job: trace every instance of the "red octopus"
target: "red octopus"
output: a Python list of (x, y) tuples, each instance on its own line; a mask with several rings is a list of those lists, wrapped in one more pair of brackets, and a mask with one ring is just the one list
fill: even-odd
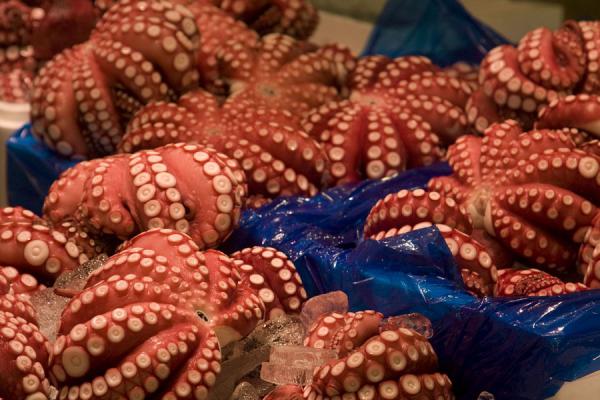
[(597, 138), (600, 137), (600, 96), (586, 94), (571, 95), (555, 99), (547, 106), (541, 109), (535, 125), (536, 129), (550, 129), (575, 128), (585, 132)]
[(226, 238), (237, 224), (240, 216), (240, 210), (246, 191), (244, 175), (235, 161), (211, 149), (198, 145), (176, 143), (152, 150), (148, 150), (128, 155), (118, 155), (80, 163), (65, 172), (51, 187), (44, 206), (44, 213), (48, 220), (57, 224), (71, 217), (98, 238), (114, 237), (124, 240), (142, 231), (154, 228), (172, 228), (189, 234), (200, 247), (215, 246)]
[(494, 248), (492, 239), (486, 238), (481, 243), (472, 235), (474, 230), (470, 216), (464, 208), (460, 206), (451, 198), (437, 192), (426, 192), (420, 188), (412, 191), (403, 190), (395, 194), (391, 194), (376, 203), (370, 212), (365, 223), (364, 232), (365, 237), (379, 240), (435, 224), (444, 238), (460, 269), (461, 274), (468, 290), (479, 296), (488, 296), (493, 294), (497, 279), (497, 260), (507, 262), (501, 253)]
[(448, 159), (454, 171), (453, 176), (433, 178), (429, 183), (429, 188), (453, 198), (470, 213), (475, 227), (483, 228), (500, 242), (507, 251), (544, 269), (560, 273), (574, 270), (578, 249), (592, 225), (592, 220), (598, 213), (597, 206), (600, 202), (600, 159), (592, 152), (581, 150), (577, 145), (582, 139), (582, 135), (575, 130), (537, 130), (523, 132), (516, 121), (509, 120), (503, 123), (494, 124), (487, 129), (483, 138), (472, 136), (463, 136), (448, 150)]
[(360, 59), (349, 83), (351, 91), (349, 99), (330, 103), (316, 108), (304, 118), (303, 126), (310, 135), (323, 143), (332, 163), (329, 171), (337, 183), (353, 182), (363, 178), (381, 178), (415, 166), (428, 165), (440, 159), (442, 154), (442, 145), (450, 144), (460, 135), (467, 132), (467, 120), (463, 110), (472, 89), (466, 81), (455, 77), (455, 73), (442, 71), (424, 57), (402, 57), (392, 60), (383, 56), (371, 56)]
[(270, 34), (251, 44), (242, 42), (235, 38), (223, 43), (216, 54), (220, 79), (228, 85), (230, 95), (228, 102), (250, 101), (254, 104), (288, 110), (300, 118), (312, 108), (333, 100), (339, 100), (345, 93), (347, 77), (357, 64), (355, 58), (348, 48), (335, 44), (326, 45), (321, 47), (280, 34)]
[(160, 395), (164, 398), (206, 398), (220, 371), (220, 347), (247, 334), (260, 322), (287, 312), (298, 312), (306, 296), (300, 279), (288, 258), (274, 249), (257, 247), (240, 251), (230, 257), (215, 250), (201, 252), (190, 237), (173, 230), (151, 230), (131, 240), (100, 269), (91, 276), (83, 290), (72, 298), (62, 314), (58, 338), (53, 347), (51, 375), (60, 391), (60, 399), (75, 396), (97, 399), (119, 396), (139, 397)]
[(49, 359), (49, 345), (47, 339), (40, 333), (35, 321), (35, 312), (29, 300), (29, 294), (38, 288), (37, 282), (32, 276), (18, 273), (16, 269), (9, 267), (0, 267), (0, 398), (7, 399), (48, 399), (50, 395), (50, 384), (47, 378), (47, 370)]
[(80, 264), (101, 253), (104, 249), (84, 232), (77, 229), (69, 220), (55, 226), (50, 225), (30, 211), (21, 208), (5, 207), (0, 210), (0, 266), (13, 267), (3, 269), (12, 276), (15, 268), (20, 274), (21, 288), (28, 287), (34, 290), (38, 287), (37, 280), (50, 285), (61, 273), (75, 269)]
[(199, 81), (194, 59), (199, 37), (193, 14), (183, 6), (161, 0), (150, 3), (140, 0), (123, 0), (107, 12), (98, 23), (88, 41), (60, 53), (42, 68), (35, 79), (32, 103), (32, 123), (34, 133), (44, 139), (47, 144), (63, 155), (73, 157), (83, 157), (113, 153), (122, 135), (123, 127), (130, 115), (149, 102), (170, 99), (196, 86)]
[(313, 195), (327, 183), (326, 170), (327, 158), (319, 144), (289, 122), (292, 115), (288, 112), (270, 108), (253, 106), (244, 107), (245, 102), (236, 103), (236, 108), (225, 106), (221, 109), (213, 96), (201, 90), (196, 90), (183, 95), (177, 104), (167, 103), (155, 103), (146, 107), (136, 114), (132, 120), (127, 132), (119, 146), (120, 150), (128, 152), (144, 148), (152, 148), (171, 142), (203, 143), (212, 147), (238, 161), (247, 176), (249, 187), (249, 205), (259, 205), (269, 199), (279, 195)]
[(530, 32), (523, 37), (516, 48), (510, 45), (500, 46), (490, 51), (481, 64), (479, 81), (481, 86), (471, 97), (467, 106), (469, 122), (473, 124), (476, 130), (483, 133), (485, 129), (493, 123), (509, 118), (517, 119), (528, 129), (532, 127), (540, 110), (549, 103), (560, 102), (562, 109), (563, 97), (573, 94), (596, 94), (600, 89), (600, 21), (568, 21), (554, 33), (547, 28), (539, 28)]
[(559, 279), (545, 272), (535, 269), (505, 269), (498, 271), (498, 281), (495, 290), (496, 296), (547, 296), (573, 293), (588, 290), (588, 287), (581, 283), (563, 282)]
[[(221, 10), (225, 14), (247, 24), (250, 28), (262, 35), (270, 33), (282, 33), (300, 39), (307, 39), (314, 31), (318, 23), (318, 15), (316, 10), (309, 0), (181, 0), (171, 0), (191, 8), (195, 7), (204, 8), (210, 5)], [(122, 0), (95, 0), (94, 5), (100, 13), (104, 13), (112, 6)]]
[(274, 32), (281, 33), (300, 39), (306, 39), (313, 33), (317, 26), (318, 22), (318, 14), (316, 10), (309, 0), (210, 0), (216, 5), (225, 11), (247, 23), (251, 28), (262, 34)]
[(0, 101), (11, 103), (28, 103), (32, 84), (32, 75), (37, 65), (31, 44), (33, 31), (39, 24), (44, 14), (42, 9), (21, 1), (13, 0), (0, 1)]
[(311, 328), (304, 344), (312, 347), (337, 349), (341, 358), (327, 363), (315, 369), (312, 385), (305, 388), (303, 394), (305, 399), (314, 400), (356, 396), (367, 399), (391, 399), (420, 398), (430, 400), (453, 399), (452, 384), (446, 375), (436, 372), (438, 366), (436, 353), (425, 337), (412, 330), (404, 328), (379, 330), (382, 315), (371, 310), (356, 313), (338, 314), (324, 314)]

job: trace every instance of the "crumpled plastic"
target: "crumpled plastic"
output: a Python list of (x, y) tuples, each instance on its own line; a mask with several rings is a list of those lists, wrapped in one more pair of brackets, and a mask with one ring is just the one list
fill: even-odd
[(447, 164), (438, 164), (431, 167), (408, 171), (392, 179), (364, 182), (358, 185), (335, 188), (310, 199), (300, 198), (282, 198), (260, 209), (246, 212), (239, 228), (226, 244), (226, 250), (231, 251), (253, 245), (274, 246), (287, 253), (295, 263), (310, 295), (336, 290), (347, 292), (352, 310), (375, 309), (389, 316), (417, 312), (427, 316), (432, 321), (434, 335), (431, 340), (439, 356), (441, 368), (453, 381), (458, 399), (473, 400), (483, 391), (491, 392), (497, 400), (541, 400), (554, 395), (564, 382), (571, 381), (600, 369), (600, 290), (545, 298), (491, 298), (480, 300), (466, 292), (455, 262), (436, 228), (426, 228), (380, 242), (362, 239), (362, 227), (370, 209), (378, 199), (400, 190), (425, 186), (430, 177), (451, 173)]
[(421, 55), (429, 57), (436, 65), (446, 66), (459, 62), (478, 64), (489, 50), (497, 46), (508, 43), (508, 40), (469, 14), (458, 0), (389, 0), (380, 15), (364, 51), (364, 55), (384, 54), (393, 57), (408, 55)]
[(6, 143), (7, 149), (7, 159), (6, 163), (7, 173), (8, 198), (9, 204), (22, 206), (40, 215), (44, 199), (51, 185), (63, 171), (75, 165), (77, 161), (62, 157), (50, 149), (41, 141), (32, 135), (31, 126), (27, 124), (12, 134)]

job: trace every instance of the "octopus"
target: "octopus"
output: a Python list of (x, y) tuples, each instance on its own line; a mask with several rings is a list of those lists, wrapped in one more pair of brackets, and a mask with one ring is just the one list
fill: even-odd
[(441, 158), (444, 146), (453, 143), (457, 137), (467, 132), (467, 120), (464, 107), (472, 91), (471, 86), (454, 71), (444, 71), (431, 63), (427, 58), (414, 56), (397, 58), (393, 60), (383, 56), (361, 57), (349, 79), (350, 94), (348, 99), (331, 102), (315, 108), (303, 119), (303, 126), (307, 133), (323, 144), (331, 161), (330, 172), (336, 184), (354, 182), (363, 178), (377, 179), (393, 175), (408, 168), (429, 165)]
[(221, 347), (248, 334), (258, 323), (285, 313), (298, 312), (306, 296), (301, 280), (292, 264), (283, 253), (271, 248), (255, 247), (242, 250), (229, 256), (215, 250), (202, 251), (189, 236), (174, 230), (157, 229), (145, 232), (125, 243), (118, 252), (90, 276), (85, 288), (71, 299), (62, 314), (58, 337), (52, 349), (51, 376), (60, 392), (59, 398), (82, 398), (99, 399), (124, 396), (161, 398), (165, 399), (206, 398), (220, 371)]
[(50, 399), (50, 383), (47, 376), (47, 370), (49, 359), (49, 345), (47, 340), (40, 332), (36, 322), (34, 309), (29, 300), (29, 295), (38, 288), (37, 281), (31, 275), (21, 274), (13, 267), (0, 267), (0, 397), (5, 399), (26, 400), (45, 400)]
[(44, 212), (46, 219), (55, 225), (72, 218), (77, 225), (84, 227), (89, 234), (100, 241), (125, 240), (143, 231), (155, 228), (168, 228), (188, 233), (201, 248), (213, 247), (225, 240), (239, 221), (241, 208), (247, 191), (245, 177), (237, 162), (212, 149), (199, 145), (174, 143), (152, 150), (147, 150), (132, 154), (111, 156), (80, 163), (63, 173), (50, 189), (44, 204)]
[(32, 85), (32, 74), (24, 69), (15, 68), (9, 72), (0, 72), (0, 101), (15, 104), (25, 104), (29, 103)]
[(600, 288), (600, 217), (596, 216), (592, 222), (591, 228), (587, 233), (579, 250), (579, 255), (580, 271), (584, 276), (583, 282), (587, 286), (593, 289)]
[(328, 160), (320, 145), (292, 123), (292, 114), (288, 111), (253, 105), (246, 106), (247, 102), (227, 103), (221, 108), (213, 95), (199, 89), (181, 97), (178, 103), (154, 103), (142, 109), (134, 116), (122, 141), (119, 145), (120, 151), (128, 152), (146, 148), (153, 148), (172, 142), (201, 143), (227, 155), (238, 162), (248, 179), (249, 200), (247, 205), (254, 206), (260, 205), (277, 196), (284, 195), (297, 195), (312, 196), (327, 184), (326, 168)]
[(585, 94), (571, 95), (555, 99), (548, 105), (541, 109), (535, 125), (537, 129), (550, 129), (575, 128), (580, 130), (597, 139), (600, 137), (600, 96)]
[[(506, 45), (500, 46), (490, 51), (481, 63), (479, 81), (481, 86), (472, 95), (467, 106), (468, 119), (477, 131), (482, 133), (492, 124), (509, 118), (517, 120), (527, 129), (531, 129), (542, 109), (552, 104), (562, 110), (566, 107), (574, 108), (573, 95), (596, 94), (600, 88), (600, 21), (566, 21), (563, 26), (554, 32), (547, 28), (538, 28), (526, 34), (520, 41), (517, 47)], [(556, 110), (551, 115), (564, 114), (564, 112)], [(583, 121), (587, 118), (587, 111), (583, 111)], [(578, 125), (582, 120), (574, 118)], [(581, 104), (581, 110), (585, 110), (586, 106)]]
[(250, 100), (253, 104), (288, 110), (300, 118), (312, 108), (334, 100), (338, 100), (345, 95), (347, 80), (356, 65), (355, 57), (348, 48), (337, 44), (329, 44), (319, 47), (307, 42), (298, 40), (282, 34), (269, 34), (252, 43), (245, 43), (235, 38), (222, 43), (215, 56), (219, 67), (218, 75), (228, 88), (229, 97), (226, 102), (242, 102)]
[[(171, 0), (191, 8), (195, 7), (202, 8), (210, 7), (218, 10), (223, 14), (247, 26), (261, 35), (272, 33), (282, 33), (300, 39), (307, 39), (314, 31), (318, 23), (318, 13), (309, 0), (261, 0), (257, 1), (249, 0)], [(100, 15), (121, 0), (95, 0), (94, 5)]]
[(306, 39), (313, 33), (317, 26), (318, 22), (318, 12), (309, 0), (261, 0), (257, 1), (245, 0), (212, 0), (212, 2), (226, 12), (243, 21), (260, 34), (273, 33), (282, 33), (300, 39)]
[(433, 178), (428, 185), (430, 190), (439, 192), (453, 199), (467, 210), (471, 217), (474, 227), (483, 229), (497, 240), (507, 252), (524, 261), (555, 275), (578, 271), (578, 250), (591, 228), (593, 219), (598, 214), (600, 174), (600, 160), (594, 152), (585, 150), (585, 145), (577, 145), (585, 140), (581, 132), (573, 129), (553, 130), (542, 129), (523, 132), (516, 121), (508, 120), (502, 123), (494, 123), (485, 132), (484, 137), (464, 136), (448, 149), (448, 159), (454, 171), (451, 176)]
[[(391, 399), (418, 398), (435, 400), (444, 399), (453, 399), (452, 384), (446, 375), (436, 372), (438, 368), (437, 355), (427, 339), (415, 331), (406, 328), (388, 329), (380, 329), (379, 324), (383, 316), (375, 311), (361, 311), (361, 312), (341, 314), (336, 313), (326, 314), (319, 318), (310, 329), (305, 342), (306, 346), (338, 350), (340, 358), (326, 363), (315, 369), (312, 383), (303, 389), (303, 398), (307, 400), (348, 398), (381, 399)], [(283, 390), (297, 396), (298, 389), (287, 387), (271, 395), (273, 399), (277, 399), (278, 392)]]
[(199, 37), (193, 14), (183, 6), (161, 0), (150, 3), (140, 0), (123, 0), (104, 14), (94, 29), (89, 40), (59, 53), (43, 67), (35, 78), (32, 99), (32, 125), (34, 134), (40, 137), (52, 148), (62, 155), (74, 158), (100, 156), (113, 153), (123, 134), (124, 126), (131, 115), (145, 104), (154, 101), (166, 101), (196, 86), (198, 82), (198, 72), (194, 63)]
[(535, 269), (502, 269), (498, 271), (498, 281), (495, 291), (497, 296), (549, 296), (573, 293), (588, 290), (588, 287), (582, 283), (564, 282), (557, 278), (545, 272)]
[(87, 235), (84, 231), (79, 230), (72, 222), (67, 220), (63, 224), (53, 225), (42, 219), (30, 211), (19, 207), (6, 207), (0, 209), (0, 266), (4, 266), (2, 274), (16, 287), (21, 289), (30, 288), (26, 291), (34, 291), (41, 287), (38, 282), (51, 285), (57, 277), (63, 273), (74, 269), (82, 263), (104, 252), (104, 248)]
[(31, 90), (33, 73), (37, 65), (32, 46), (32, 34), (39, 24), (44, 15), (43, 10), (35, 5), (15, 0), (8, 0), (0, 3), (0, 101), (10, 103), (28, 103)]
[(473, 235), (474, 230), (471, 218), (466, 209), (451, 198), (438, 192), (417, 189), (412, 191), (403, 190), (395, 194), (390, 194), (376, 203), (367, 217), (364, 229), (364, 236), (368, 238), (379, 240), (403, 234), (410, 231), (435, 225), (443, 237), (458, 266), (467, 289), (472, 293), (478, 296), (489, 296), (493, 295), (498, 275), (497, 270), (497, 259), (506, 262), (498, 248), (492, 245), (492, 238), (479, 242), (481, 235), (477, 236)]
[(45, 61), (49, 60), (54, 56), (64, 50), (75, 45), (82, 43), (89, 39), (90, 34), (98, 20), (99, 14), (92, 0), (57, 0), (53, 1), (44, 1), (40, 8), (42, 16), (32, 32), (31, 43), (34, 50), (35, 58), (39, 61)]

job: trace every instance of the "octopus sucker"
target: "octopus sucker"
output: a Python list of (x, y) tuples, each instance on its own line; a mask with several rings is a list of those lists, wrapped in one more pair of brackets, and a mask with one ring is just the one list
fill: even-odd
[[(45, 215), (56, 224), (67, 218), (73, 218), (97, 237), (105, 240), (111, 237), (126, 239), (141, 231), (154, 228), (173, 228), (191, 235), (200, 246), (214, 246), (226, 238), (239, 220), (241, 206), (246, 193), (245, 177), (236, 162), (212, 149), (197, 145), (171, 144), (158, 149), (145, 151), (131, 155), (118, 155), (79, 164), (72, 169), (65, 172), (51, 188), (45, 204)], [(198, 188), (208, 196), (200, 198), (193, 194)]]
[[(523, 132), (516, 121), (509, 120), (502, 123), (494, 123), (486, 130), (483, 138), (463, 136), (448, 150), (448, 159), (455, 172), (451, 177), (433, 178), (428, 185), (431, 190), (441, 190), (447, 196), (455, 199), (471, 215), (475, 228), (482, 228), (499, 242), (508, 254), (525, 259), (538, 268), (565, 274), (577, 269), (584, 271), (589, 260), (590, 246), (585, 244), (585, 238), (591, 228), (598, 202), (596, 192), (600, 164), (591, 141), (587, 143), (579, 130), (564, 128), (557, 129), (541, 128)], [(577, 248), (583, 243), (581, 254), (577, 262)], [(464, 160), (470, 160), (467, 166)]]
[[(154, 103), (139, 111), (132, 120), (127, 132), (119, 146), (122, 151), (132, 151), (182, 140), (191, 143), (201, 143), (231, 157), (247, 177), (250, 196), (256, 196), (267, 199), (280, 195), (292, 195), (299, 194), (312, 196), (328, 182), (327, 168), (328, 159), (320, 144), (289, 122), (292, 113), (267, 107), (259, 107), (247, 101), (242, 101), (219, 107), (215, 97), (202, 89), (186, 93), (177, 104), (169, 103)], [(226, 230), (227, 220), (221, 217), (217, 223)], [(225, 202), (222, 207), (228, 208)]]
[(155, 229), (143, 233), (124, 243), (116, 254), (109, 258), (103, 266), (93, 272), (82, 290), (74, 294), (62, 313), (58, 337), (53, 346), (50, 369), (52, 377), (62, 394), (88, 392), (100, 397), (107, 394), (125, 396), (135, 391), (137, 396), (160, 394), (167, 397), (207, 396), (221, 370), (220, 347), (246, 336), (261, 322), (285, 313), (298, 313), (306, 297), (302, 282), (293, 265), (284, 254), (273, 248), (254, 247), (229, 256), (215, 250), (202, 251), (189, 235), (171, 229)]
[(267, 398), (277, 399), (284, 394), (302, 393), (304, 399), (354, 398), (391, 399), (418, 395), (425, 399), (452, 399), (451, 384), (446, 376), (435, 372), (437, 368), (437, 357), (433, 349), (426, 339), (414, 331), (404, 328), (379, 329), (382, 315), (370, 310), (354, 313), (339, 314), (331, 313), (321, 316), (310, 328), (305, 346), (337, 350), (341, 359), (329, 361), (315, 370), (312, 383), (303, 390), (289, 386), (276, 389)]
[(527, 130), (534, 126), (552, 128), (574, 127), (588, 130), (596, 135), (598, 114), (593, 98), (598, 86), (598, 48), (599, 26), (597, 22), (586, 22), (566, 21), (556, 32), (544, 27), (528, 32), (519, 42), (518, 46), (503, 45), (491, 50), (483, 60), (480, 67), (480, 88), (475, 91), (469, 100), (467, 108), (469, 121), (477, 132), (482, 133), (492, 124), (508, 118), (517, 119)]
[[(93, 31), (88, 41), (59, 53), (43, 67), (34, 80), (34, 91), (32, 101), (32, 120), (35, 133), (63, 155), (71, 157), (103, 156), (112, 153), (125, 127), (123, 121), (141, 105), (158, 100), (170, 100), (174, 94), (180, 94), (196, 86), (198, 79), (195, 62), (195, 51), (198, 45), (198, 31), (194, 20), (179, 8), (166, 1), (155, 2), (156, 6), (147, 8), (142, 0), (124, 0), (118, 2), (104, 14)], [(167, 13), (181, 15), (179, 21), (162, 22)]]
[(390, 59), (380, 56), (361, 57), (348, 79), (350, 92), (348, 99), (329, 103), (316, 107), (305, 116), (302, 123), (308, 134), (321, 142), (332, 160), (331, 173), (336, 184), (355, 181), (362, 178), (379, 179), (402, 171), (406, 168), (431, 164), (442, 157), (443, 145), (448, 145), (467, 130), (467, 119), (464, 108), (472, 88), (458, 77), (448, 75), (424, 57), (409, 56)]

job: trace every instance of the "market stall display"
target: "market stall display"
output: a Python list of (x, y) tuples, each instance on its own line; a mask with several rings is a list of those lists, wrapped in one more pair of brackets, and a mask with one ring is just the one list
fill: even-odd
[[(360, 398), (374, 399), (545, 399), (557, 394), (562, 385), (598, 371), (600, 293), (600, 218), (597, 187), (600, 182), (600, 93), (597, 76), (599, 22), (566, 21), (559, 30), (535, 29), (514, 46), (468, 16), (457, 2), (438, 0), (440, 7), (421, 16), (431, 22), (446, 12), (463, 24), (406, 24), (413, 36), (398, 35), (406, 52), (413, 38), (448, 36), (407, 54), (357, 56), (341, 43), (316, 45), (309, 39), (319, 19), (315, 8), (304, 0), (130, 0), (108, 1), (71, 0), (31, 5), (13, 1), (6, 5), (4, 37), (34, 49), (30, 61), (18, 62), (1, 89), (8, 101), (31, 102), (32, 123), (11, 140), (10, 162), (29, 178), (13, 183), (38, 194), (24, 200), (33, 207), (45, 196), (42, 216), (21, 207), (0, 208), (0, 358), (17, 367), (0, 373), (0, 396), (17, 400), (138, 398), (235, 400)], [(366, 53), (377, 47), (395, 6), (388, 5)], [(62, 34), (50, 35), (60, 25), (69, 26)], [(467, 31), (473, 41), (455, 39)]]

